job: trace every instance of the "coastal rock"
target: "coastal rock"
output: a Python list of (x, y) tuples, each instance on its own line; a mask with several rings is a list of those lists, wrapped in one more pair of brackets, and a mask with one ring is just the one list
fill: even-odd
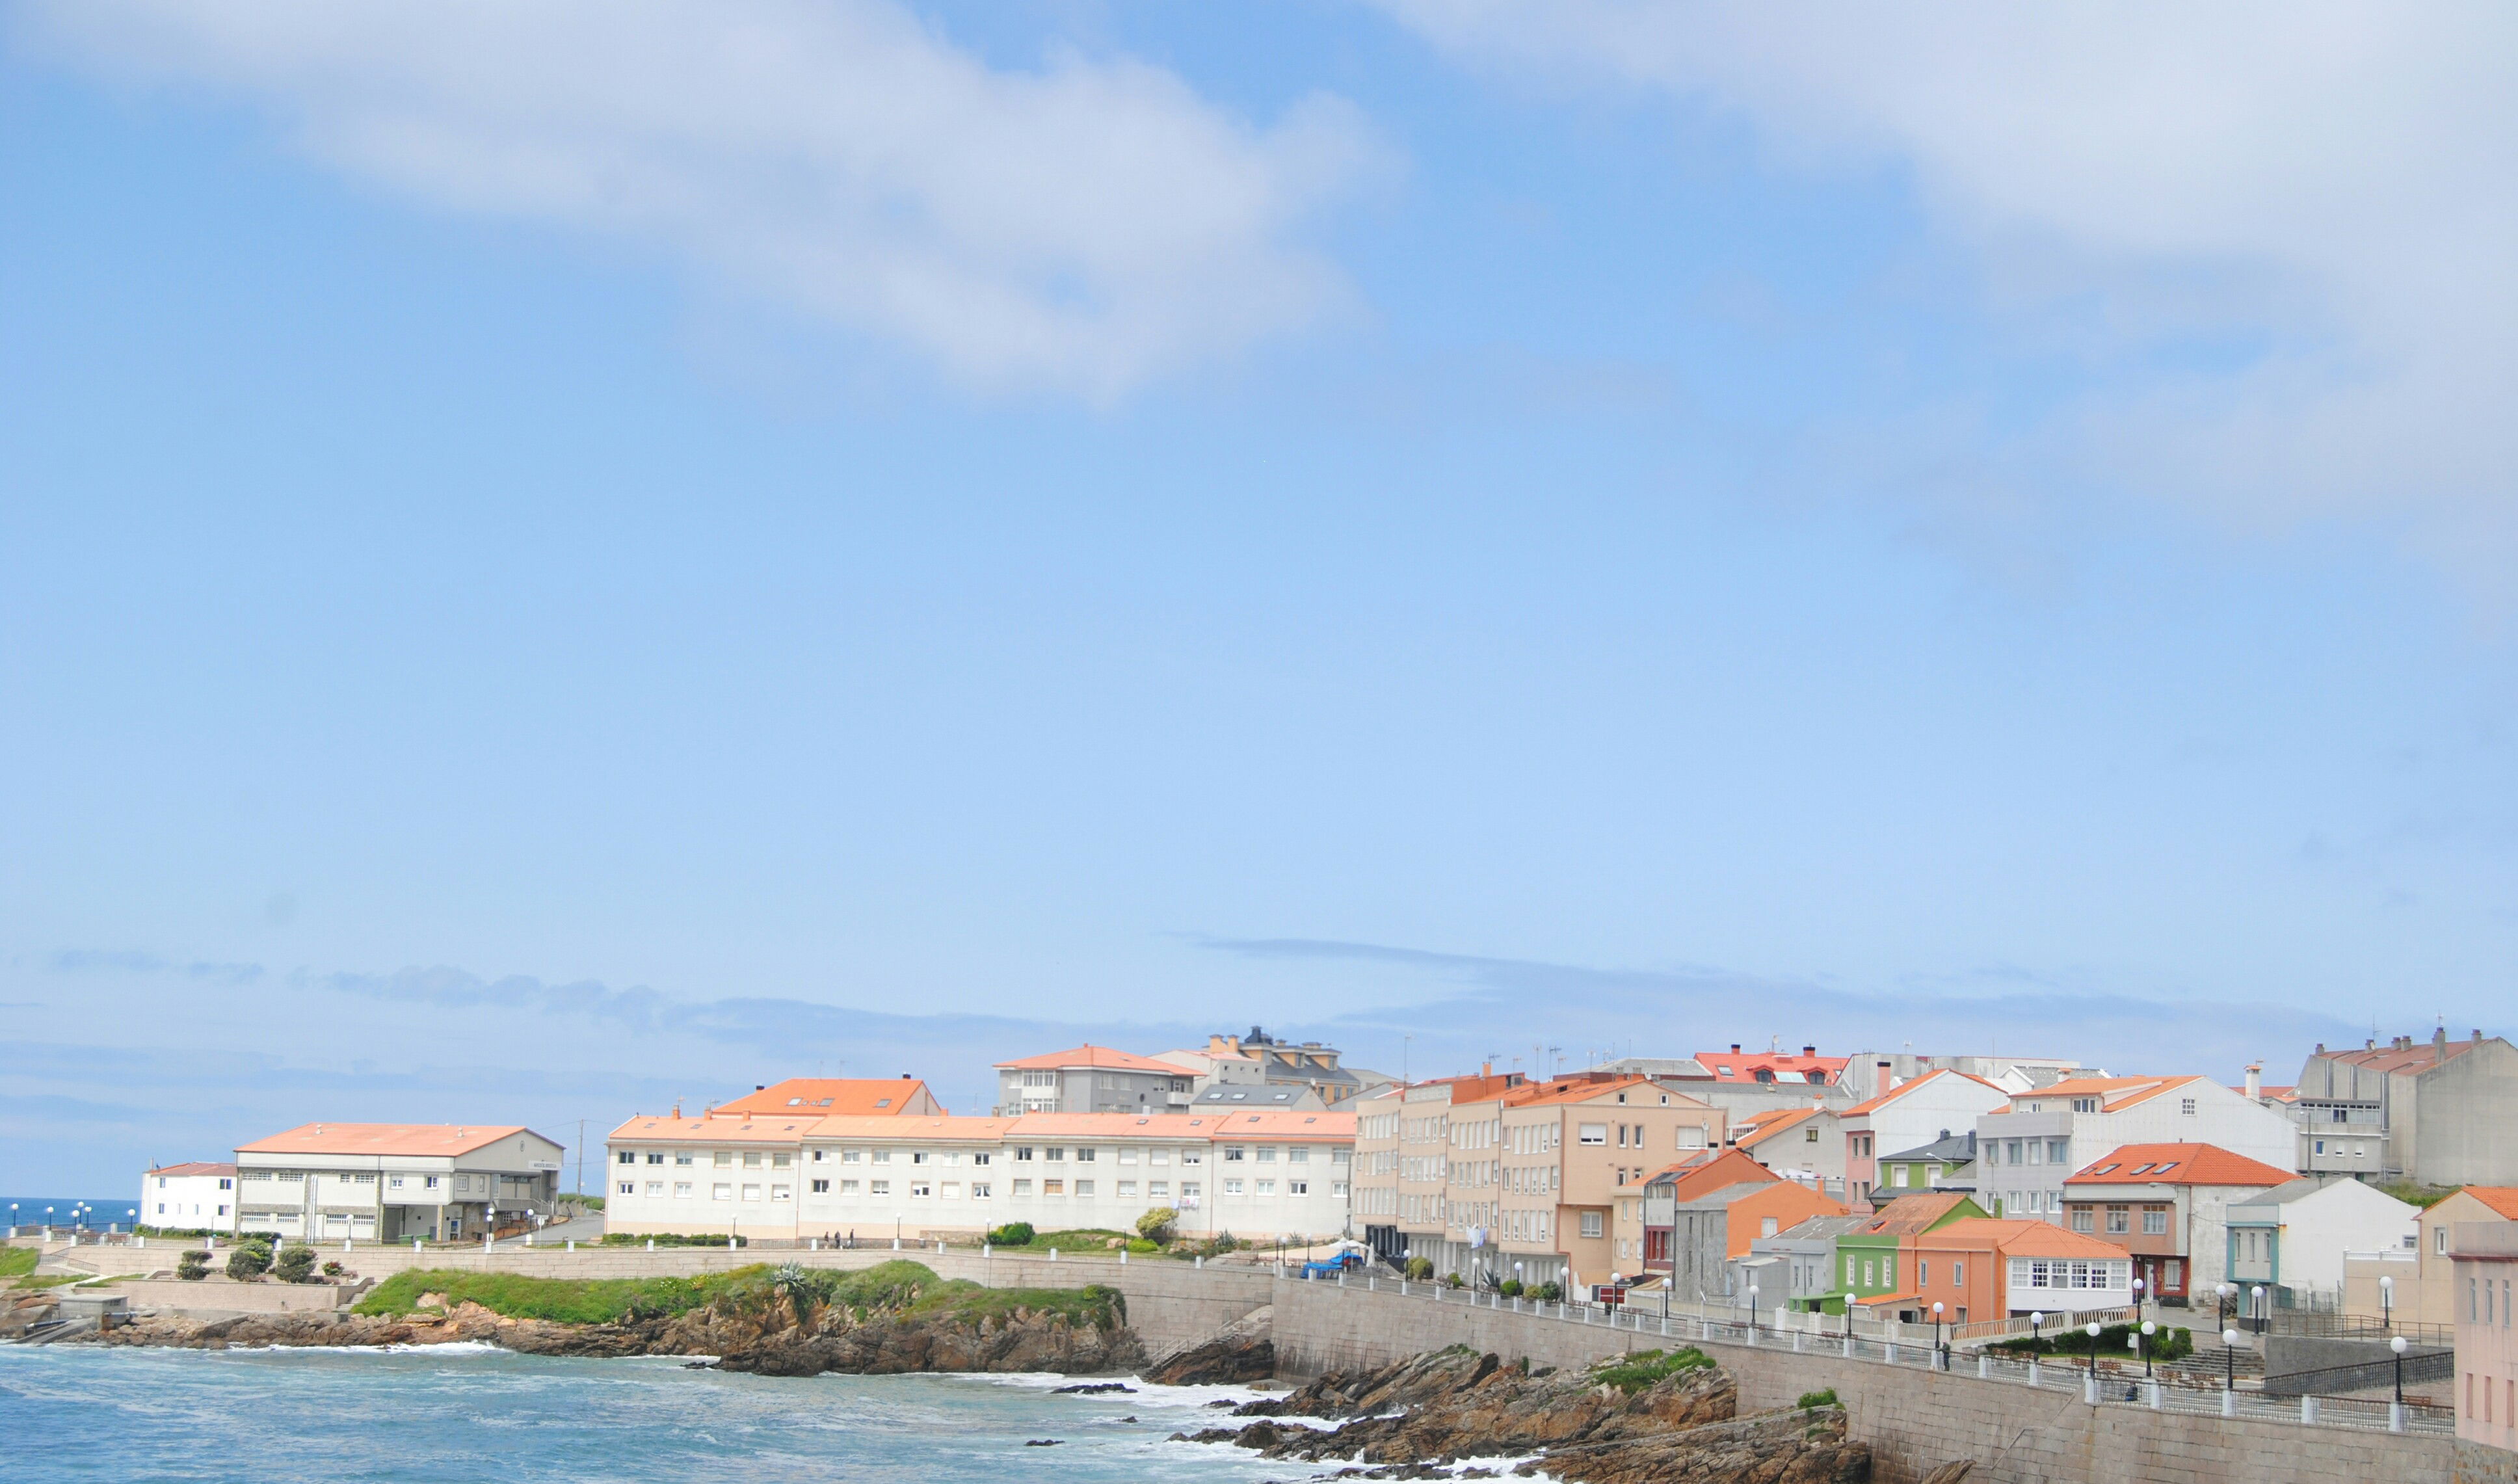
[(1034, 1314), (999, 1324), (929, 1317), (872, 1321), (834, 1330), (790, 1329), (764, 1335), (752, 1344), (721, 1349), (717, 1369), (773, 1375), (805, 1375), (829, 1373), (879, 1375), (924, 1372), (1052, 1372), (1068, 1375), (1113, 1374), (1141, 1369), (1147, 1357), (1133, 1330), (1073, 1324), (1063, 1316)]
[[(1842, 1410), (1818, 1409), (1737, 1418), (1737, 1388), (1729, 1375), (1710, 1363), (1636, 1369), (1631, 1356), (1596, 1368), (1533, 1374), (1527, 1366), (1455, 1347), (1361, 1374), (1329, 1374), (1286, 1397), (1246, 1404), (1235, 1415), (1259, 1419), (1236, 1433), (1206, 1428), (1188, 1440), (1229, 1442), (1271, 1458), (1311, 1462), (1356, 1461), (1368, 1477), (1411, 1477), (1420, 1469), (1483, 1458), (1542, 1457), (1516, 1469), (1585, 1484), (1710, 1484), (1748, 1480), (1758, 1484), (1848, 1484), (1868, 1477), (1868, 1450), (1846, 1440)], [(1285, 1416), (1346, 1420), (1328, 1429), (1275, 1422)]]
[(1276, 1357), (1273, 1342), (1273, 1306), (1262, 1306), (1206, 1341), (1172, 1354), (1147, 1370), (1144, 1377), (1150, 1382), (1175, 1385), (1237, 1384), (1269, 1378), (1275, 1375)]

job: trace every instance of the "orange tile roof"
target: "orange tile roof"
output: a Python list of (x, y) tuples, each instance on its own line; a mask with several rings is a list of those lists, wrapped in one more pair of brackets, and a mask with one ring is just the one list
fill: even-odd
[(608, 1135), (609, 1141), (667, 1141), (692, 1143), (758, 1144), (801, 1144), (805, 1132), (820, 1121), (815, 1115), (803, 1114), (756, 1118), (654, 1115), (634, 1115)]
[[(1695, 1053), (1691, 1057), (1718, 1081), (1757, 1082), (1756, 1071), (1768, 1070), (1782, 1086), (1807, 1082), (1814, 1086), (1838, 1082), (1851, 1058), (1807, 1056), (1786, 1053), (1730, 1052)], [(1792, 1080), (1782, 1081), (1788, 1072)]]
[(1932, 1232), (1914, 1234), (1914, 1244), (1936, 1249), (1960, 1246), (1978, 1248), (1989, 1247), (2009, 1255), (2124, 1259), (2130, 1255), (2127, 1248), (2040, 1220), (1985, 1217), (1964, 1219)]
[(1748, 1183), (1780, 1183), (1782, 1178), (1737, 1149), (1696, 1157), (1669, 1166), (1645, 1178), (1648, 1185), (1665, 1178), (1673, 1178), (1672, 1199), (1681, 1203), (1734, 1185)]
[(812, 1116), (906, 1113), (928, 1089), (922, 1079), (822, 1078), (790, 1078), (715, 1107), (710, 1113), (717, 1116), (795, 1114)]
[(997, 1141), (1013, 1126), (1015, 1118), (945, 1114), (898, 1116), (888, 1115), (825, 1117), (807, 1122), (802, 1136), (817, 1141), (858, 1139), (932, 1139), (939, 1141)]
[(1845, 1111), (1841, 1116), (1846, 1117), (1867, 1114), (1941, 1077), (1956, 1077), (1975, 1082), (1998, 1092), (2003, 1091), (1981, 1078), (1943, 1068), (1933, 1069)]
[(268, 1138), (238, 1146), (237, 1153), (288, 1154), (428, 1156), (446, 1157), (474, 1152), (513, 1136), (542, 1137), (519, 1125), (493, 1126), (350, 1123), (315, 1123), (301, 1126)]
[(2498, 1214), (2509, 1219), (2518, 1220), (2518, 1188), (2468, 1186), (2461, 1188), (2461, 1193), (2471, 1196)]
[(1355, 1136), (1357, 1114), (1351, 1112), (1306, 1112), (1298, 1110), (1236, 1111), (1215, 1113), (1144, 1114), (1120, 1113), (1027, 1113), (1014, 1119), (1006, 1137), (1056, 1137), (1120, 1140), (1132, 1137), (1196, 1139), (1280, 1143), (1351, 1142)]
[(1628, 1075), (1593, 1081), (1569, 1078), (1538, 1083), (1527, 1083), (1504, 1094), (1507, 1106), (1520, 1108), (1580, 1103), (1643, 1086), (1652, 1085), (1652, 1079), (1642, 1075)]
[(1972, 1196), (1965, 1192), (1938, 1191), (1896, 1197), (1885, 1211), (1862, 1229), (1864, 1234), (1901, 1236), (1921, 1233), (1945, 1217), (1961, 1202), (1972, 1201)]
[(1751, 1148), (1777, 1134), (1825, 1110), (1815, 1107), (1766, 1111), (1752, 1116), (1741, 1125), (1747, 1132), (1737, 1133), (1733, 1141), (1738, 1148)]
[(174, 1177), (215, 1176), (234, 1176), (239, 1168), (233, 1163), (192, 1161), (167, 1166), (153, 1167), (145, 1172), (149, 1175)]
[(2431, 1040), (2417, 1040), (2409, 1046), (2389, 1046), (2338, 1051), (2321, 1051), (2313, 1055), (2334, 1062), (2390, 1072), (2411, 1071), (2430, 1069), (2443, 1061), (2460, 1056), (2480, 1043), (2472, 1040), (2448, 1040), (2443, 1047), (2436, 1047)]
[(1095, 1046), (1088, 1043), (1072, 1049), (993, 1064), (1000, 1069), (1057, 1069), (1079, 1068), (1148, 1071), (1177, 1075), (1186, 1075), (1187, 1069), (1177, 1065), (1110, 1048)]
[(2064, 1185), (2140, 1185), (2145, 1184), (2264, 1186), (2279, 1186), (2299, 1178), (2296, 1174), (2211, 1145), (2194, 1143), (2162, 1143), (2123, 1146), (2067, 1178)]

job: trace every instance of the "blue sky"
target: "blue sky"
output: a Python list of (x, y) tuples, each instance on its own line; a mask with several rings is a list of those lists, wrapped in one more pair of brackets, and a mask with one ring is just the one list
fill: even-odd
[(2498, 13), (2295, 8), (2193, 20), (2173, 9), (1814, 24), (1812, 11), (1583, 4), (470, 6), (228, 9), (189, 0), (20, 3), (0, 19), (0, 1187), (91, 1189), (304, 1118), (514, 1117), (555, 1133), (803, 1071), (922, 1072), (958, 1108), (985, 1102), (987, 1061), (1090, 1036), (1148, 1049), (1263, 1021), (1397, 1071), (1758, 1041), (2072, 1055), (2124, 1069), (2289, 1072), (2314, 1040), (2501, 1024), (2517, 919), (2509, 615), (2512, 174)]

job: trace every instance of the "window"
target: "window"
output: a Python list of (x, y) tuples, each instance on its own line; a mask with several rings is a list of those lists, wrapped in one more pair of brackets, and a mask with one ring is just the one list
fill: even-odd
[(1237, 1178), (1228, 1178), (1223, 1183), (1223, 1193), (1228, 1196), (1238, 1196), (1244, 1193), (1244, 1182)]
[(695, 1162), (695, 1157), (692, 1152), (675, 1152), (673, 1162), (677, 1166), (692, 1166)]
[(1909, 1167), (1901, 1164), (1890, 1166), (1890, 1185), (1895, 1188), (1905, 1188), (1908, 1184)]
[(661, 1181), (651, 1181), (646, 1183), (645, 1196), (661, 1199), (665, 1193), (665, 1184)]
[(2130, 1229), (2130, 1208), (2122, 1205), (2111, 1205), (2106, 1208), (2106, 1232), (2111, 1235), (2126, 1235)]
[[(1964, 1261), (1955, 1259), (1952, 1262), (1951, 1286), (1956, 1287), (1965, 1287)], [(1961, 1310), (1963, 1323), (1965, 1310)]]
[(1855, 1259), (1849, 1255), (1844, 1259), (1845, 1265), (1845, 1285), (1848, 1288), (1853, 1287), (1855, 1282)]
[(1585, 1210), (1581, 1213), (1580, 1228), (1583, 1238), (1595, 1239), (1601, 1237), (1603, 1227), (1602, 1212), (1595, 1210)]
[(433, 1190), (439, 1188), (440, 1182), (440, 1177), (435, 1175), (424, 1176), (424, 1188)]
[(748, 1168), (761, 1168), (761, 1154), (758, 1151), (746, 1151), (743, 1155), (743, 1167)]
[(1168, 1198), (1169, 1192), (1168, 1181), (1152, 1181), (1148, 1184), (1147, 1189), (1148, 1198), (1153, 1200), (1163, 1200)]
[(892, 1152), (887, 1149), (873, 1151), (870, 1162), (885, 1163), (890, 1162)]
[(771, 1168), (791, 1168), (792, 1154), (783, 1153), (774, 1153), (771, 1157)]
[(1278, 1151), (1272, 1147), (1262, 1147), (1254, 1151), (1255, 1162), (1277, 1162)]
[(890, 1182), (887, 1180), (874, 1180), (869, 1182), (869, 1195), (873, 1197), (888, 1197), (890, 1193)]
[(975, 1165), (987, 1166), (993, 1161), (990, 1154), (986, 1152), (973, 1153), (972, 1161)]
[(1605, 1146), (1608, 1138), (1608, 1129), (1606, 1123), (1586, 1123), (1580, 1125), (1578, 1132), (1579, 1144), (1585, 1146)]
[(1116, 1195), (1120, 1200), (1131, 1200), (1136, 1198), (1137, 1192), (1137, 1182), (1130, 1180), (1122, 1180), (1117, 1182)]
[(828, 1151), (817, 1149), (812, 1151), (810, 1157), (811, 1162), (825, 1162)]
[(2326, 1153), (2325, 1141), (2322, 1139), (2313, 1140), (2313, 1153), (2322, 1156)]
[(718, 1200), (729, 1200), (733, 1199), (733, 1185), (726, 1183), (715, 1183), (713, 1187), (713, 1199)]
[(1092, 1147), (1080, 1147), (1074, 1151), (1076, 1162), (1095, 1162), (1097, 1156), (1097, 1150)]
[(2443, 1255), (2447, 1253), (2448, 1240), (2448, 1226), (2444, 1223), (2434, 1228), (2435, 1238), (2435, 1252)]
[(635, 1164), (637, 1156), (631, 1151), (621, 1151), (617, 1157), (617, 1162), (624, 1165)]
[(2089, 1206), (2076, 1206), (2070, 1211), (2070, 1225), (2072, 1230), (2078, 1233), (2088, 1234), (2094, 1231), (2094, 1214)]
[(1032, 1161), (1035, 1157), (1034, 1147), (1021, 1146), (1015, 1148), (1014, 1157), (1017, 1162), (1025, 1162)]
[(1287, 1190), (1289, 1195), (1298, 1196), (1307, 1195), (1309, 1190), (1308, 1181), (1296, 1179), (1287, 1181)]
[(662, 1165), (666, 1163), (666, 1156), (664, 1152), (649, 1152), (646, 1157), (646, 1162), (650, 1165)]
[(770, 1189), (770, 1200), (774, 1202), (791, 1200), (792, 1197), (792, 1185), (784, 1184), (771, 1184)]
[(1180, 1195), (1183, 1201), (1191, 1205), (1196, 1204), (1201, 1195), (1201, 1185), (1197, 1182), (1185, 1181), (1181, 1184)]
[(1062, 1147), (1045, 1147), (1044, 1152), (1044, 1157), (1047, 1161), (1056, 1162), (1061, 1162), (1064, 1160), (1066, 1151)]
[(844, 1195), (854, 1195), (859, 1193), (861, 1186), (860, 1181), (853, 1179), (842, 1179), (839, 1183), (839, 1192)]
[(1332, 1181), (1332, 1199), (1343, 1200), (1349, 1196), (1349, 1186), (1347, 1181)]
[(716, 1168), (732, 1168), (733, 1158), (731, 1152), (723, 1151), (713, 1152), (713, 1165)]
[(933, 1191), (931, 1183), (923, 1178), (909, 1181), (908, 1194), (914, 1199), (926, 1199), (932, 1197)]
[(1222, 1152), (1222, 1158), (1224, 1162), (1240, 1162), (1246, 1159), (1246, 1150), (1240, 1147), (1227, 1147)]
[(1819, 1130), (1814, 1123), (1805, 1129), (1804, 1142), (1814, 1144), (1819, 1141)]
[(674, 1184), (673, 1193), (677, 1199), (690, 1199), (694, 1193), (694, 1187), (691, 1182), (681, 1181)]
[(1157, 1149), (1149, 1152), (1147, 1160), (1148, 1164), (1159, 1166), (1167, 1164), (1169, 1160), (1169, 1152)]
[(810, 1182), (810, 1192), (817, 1195), (830, 1193), (830, 1181), (826, 1179), (815, 1179)]
[(1919, 1288), (1929, 1286), (1930, 1281), (1929, 1274), (1930, 1267), (1929, 1259), (1919, 1259), (1917, 1267), (1918, 1277), (1917, 1282)]
[(974, 1200), (985, 1200), (990, 1198), (992, 1189), (991, 1184), (987, 1182), (974, 1182), (971, 1186), (971, 1195)]
[(2181, 1102), (2181, 1115), (2192, 1116), (2196, 1115), (2197, 1108), (2197, 1100), (2193, 1098), (2183, 1098)]
[(2169, 1213), (2167, 1207), (2146, 1206), (2143, 1215), (2143, 1233), (2147, 1236), (2160, 1236), (2167, 1234)]
[(1255, 1195), (1262, 1197), (1269, 1197), (1274, 1195), (1276, 1191), (1276, 1182), (1272, 1180), (1258, 1180), (1256, 1184)]
[(1293, 1147), (1286, 1152), (1286, 1159), (1288, 1163), (1308, 1163), (1311, 1151), (1306, 1147)]
[(1042, 1182), (1042, 1194), (1046, 1197), (1058, 1197), (1063, 1198), (1064, 1194), (1064, 1181), (1061, 1179), (1047, 1179)]
[[(388, 1189), (401, 1189), (404, 1184), (404, 1176), (395, 1175), (388, 1178)], [(221, 1188), (226, 1188), (224, 1181)]]
[(1020, 1197), (1031, 1194), (1032, 1180), (1018, 1177), (1013, 1183), (1013, 1195)]
[(2022, 1161), (2022, 1145), (2020, 1140), (2008, 1140), (2002, 1146), (2007, 1152), (2002, 1161), (2017, 1165)]
[(746, 1201), (757, 1201), (761, 1199), (761, 1188), (759, 1184), (747, 1183), (742, 1186), (742, 1200)]

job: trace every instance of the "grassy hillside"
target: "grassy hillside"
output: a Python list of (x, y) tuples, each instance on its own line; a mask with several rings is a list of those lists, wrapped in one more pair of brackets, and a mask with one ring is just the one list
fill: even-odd
[(813, 1311), (825, 1308), (1003, 1318), (1020, 1309), (1066, 1315), (1071, 1321), (1108, 1327), (1124, 1323), (1124, 1301), (1115, 1290), (1096, 1286), (1073, 1289), (992, 1289), (965, 1281), (944, 1282), (919, 1262), (895, 1260), (853, 1273), (761, 1263), (696, 1278), (573, 1280), (453, 1270), (412, 1270), (395, 1274), (355, 1308), (360, 1315), (412, 1315), (423, 1294), (444, 1293), (450, 1307), (468, 1301), (502, 1316), (575, 1324), (600, 1324), (670, 1316), (712, 1305), (736, 1312), (758, 1312), (773, 1306)]

